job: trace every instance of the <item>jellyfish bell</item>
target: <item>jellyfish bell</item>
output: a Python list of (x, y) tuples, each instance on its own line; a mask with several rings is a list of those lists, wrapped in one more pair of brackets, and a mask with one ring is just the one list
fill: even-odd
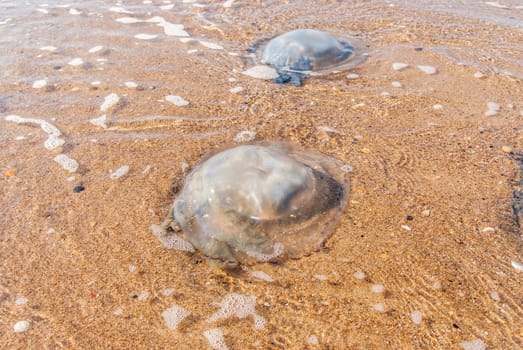
[(301, 85), (303, 79), (312, 72), (319, 74), (325, 73), (337, 69), (345, 69), (360, 63), (364, 60), (360, 43), (353, 39), (337, 38), (327, 33), (321, 31), (309, 29), (299, 29), (278, 36), (269, 41), (263, 49), (260, 60), (262, 63), (267, 64), (275, 68), (279, 76), (275, 79), (277, 83), (284, 83), (291, 82), (297, 86)]
[(347, 201), (348, 193), (348, 174), (342, 170), (344, 164), (337, 159), (287, 143), (251, 143), (222, 150), (207, 157), (194, 167), (187, 177), (183, 188), (174, 201), (172, 219), (179, 225), (185, 238), (197, 249), (208, 257), (222, 262), (227, 266), (293, 258), (297, 258), (318, 249), (331, 232)]

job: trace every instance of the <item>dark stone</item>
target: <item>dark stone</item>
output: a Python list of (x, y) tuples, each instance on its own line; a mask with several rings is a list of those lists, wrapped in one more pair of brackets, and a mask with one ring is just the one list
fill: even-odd
[(415, 218), (411, 215), (407, 215), (407, 218), (405, 218), (409, 221), (411, 221)]
[(417, 51), (421, 51), (424, 49), (421, 47), (415, 47), (414, 50)]
[(78, 185), (73, 188), (73, 192), (77, 193), (81, 192), (85, 190), (85, 187), (81, 185)]

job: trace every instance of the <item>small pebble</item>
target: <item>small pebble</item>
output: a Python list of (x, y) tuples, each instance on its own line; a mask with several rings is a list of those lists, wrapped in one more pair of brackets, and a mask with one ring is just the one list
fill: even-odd
[(326, 275), (319, 274), (315, 274), (313, 277), (317, 280), (321, 281), (325, 281), (328, 280), (328, 276)]
[(369, 154), (371, 153), (371, 150), (367, 147), (363, 147), (361, 150), (362, 153)]
[(407, 225), (401, 225), (401, 228), (407, 231), (412, 231), (411, 227)]
[(472, 75), (476, 78), (479, 79), (484, 77), (484, 74), (478, 71), (479, 72), (476, 72)]
[(132, 81), (127, 81), (129, 82), (125, 82), (125, 86), (129, 88), (135, 88), (139, 85), (138, 84)]
[(29, 323), (27, 320), (21, 320), (23, 321), (18, 321), (15, 325), (14, 323), (13, 329), (15, 333), (19, 333), (24, 332), (28, 330), (30, 324)]
[(399, 71), (408, 67), (409, 65), (405, 63), (396, 62), (392, 64), (393, 71), (394, 70)]
[(85, 190), (85, 187), (81, 185), (78, 185), (73, 188), (73, 192), (77, 193), (81, 192)]
[(351, 73), (347, 75), (346, 78), (351, 79), (355, 79), (359, 78), (359, 75), (354, 73)]
[(439, 110), (443, 109), (443, 105), (439, 104), (434, 104), (433, 107), (434, 110)]
[(407, 215), (406, 219), (409, 221), (411, 221), (415, 218), (411, 215)]
[(502, 300), (501, 299), (499, 293), (496, 291), (492, 291), (490, 295), (493, 300), (498, 302)]
[(239, 86), (229, 89), (229, 92), (234, 93), (238, 93), (242, 91), (243, 91), (243, 87)]
[(141, 33), (134, 36), (136, 39), (145, 40), (150, 40), (154, 39), (158, 37), (158, 35), (150, 34)]
[(393, 81), (391, 84), (393, 87), (400, 88), (402, 87), (402, 84), (401, 83), (397, 81)]
[(431, 215), (431, 210), (426, 209), (428, 210), (423, 210), (421, 213), (421, 214), (423, 217), (427, 217)]
[(125, 175), (129, 172), (129, 166), (125, 165), (121, 167), (117, 169), (117, 170), (110, 174), (110, 178), (113, 180), (115, 180)]
[(83, 64), (84, 63), (82, 59), (80, 58), (75, 58), (68, 62), (69, 65), (75, 66), (79, 66)]
[(508, 146), (504, 146), (503, 145), (502, 150), (504, 153), (508, 153), (512, 152), (512, 147)]
[(436, 73), (437, 71), (437, 69), (435, 67), (426, 65), (418, 65), (417, 67), (423, 72), (429, 75), (432, 75)]
[(499, 111), (501, 107), (500, 106), (498, 103), (493, 102), (489, 101), (491, 102), (487, 102), (487, 107), (489, 110), (498, 111)]
[(14, 176), (17, 172), (17, 169), (15, 168), (12, 168), (5, 170), (3, 174), (4, 174), (5, 177), (10, 177)]
[(47, 81), (44, 79), (40, 80), (35, 81), (32, 85), (32, 88), (39, 89), (45, 87), (47, 85)]
[(169, 95), (165, 97), (165, 100), (177, 106), (185, 106), (189, 105), (189, 102), (181, 97), (182, 96), (174, 95)]

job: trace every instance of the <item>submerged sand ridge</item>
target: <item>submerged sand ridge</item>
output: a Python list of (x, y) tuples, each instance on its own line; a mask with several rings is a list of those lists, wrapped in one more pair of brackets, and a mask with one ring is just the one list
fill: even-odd
[[(113, 6), (80, 2), (66, 8), (48, 1), (48, 6), (1, 4), (0, 30), (4, 35), (0, 96), (0, 190), (2, 194), (0, 292), (0, 348), (116, 348), (120, 349), (189, 348), (373, 349), (388, 348), (518, 348), (523, 346), (521, 268), (523, 257), (518, 214), (513, 210), (521, 192), (520, 152), (523, 148), (520, 28), (490, 20), (503, 10), (518, 19), (521, 11), (514, 2), (500, 2), (507, 10), (480, 3), (473, 11), (493, 10), (482, 20), (464, 15), (381, 3), (340, 3), (303, 1), (299, 3), (199, 2), (162, 3), (138, 1)], [(274, 140), (294, 142), (333, 156), (350, 166), (351, 195), (337, 227), (319, 252), (280, 264), (257, 264), (234, 276), (212, 267), (199, 254), (168, 249), (151, 233), (151, 225), (161, 223), (188, 173), (207, 152), (227, 144)], [(369, 60), (353, 70), (307, 80), (301, 88), (277, 85), (240, 74), (250, 67), (247, 49), (251, 43), (305, 25), (333, 33), (354, 35), (369, 45)], [(79, 162), (73, 173), (54, 160), (60, 154)], [(185, 31), (192, 40), (167, 34), (165, 26)], [(44, 147), (51, 134), (62, 143), (55, 148)], [(121, 17), (137, 18), (138, 23), (121, 23)], [(148, 41), (134, 37), (139, 34), (157, 35)], [(350, 14), (351, 21), (340, 21), (340, 14)], [(418, 66), (435, 68), (433, 75)], [(78, 65), (67, 64), (77, 58), (83, 61)]]

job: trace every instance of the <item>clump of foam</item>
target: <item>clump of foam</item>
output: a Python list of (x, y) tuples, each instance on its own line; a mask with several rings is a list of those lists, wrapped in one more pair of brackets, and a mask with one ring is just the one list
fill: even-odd
[(154, 224), (150, 226), (153, 233), (167, 249), (173, 249), (182, 251), (193, 252), (195, 251), (194, 247), (188, 242), (184, 240), (172, 232), (171, 234), (166, 233), (164, 229), (159, 225)]
[(219, 305), (222, 308), (210, 316), (207, 322), (211, 323), (219, 320), (235, 316), (241, 319), (251, 316), (253, 317), (254, 325), (254, 329), (262, 329), (265, 327), (266, 321), (263, 317), (258, 315), (255, 310), (256, 302), (256, 296), (252, 295), (251, 296), (233, 293), (232, 293), (225, 296)]
[(70, 172), (76, 172), (79, 166), (78, 162), (74, 159), (71, 158), (64, 154), (58, 154), (52, 159), (59, 164), (66, 170)]
[(181, 321), (187, 317), (191, 314), (191, 312), (177, 305), (173, 305), (173, 306), (167, 309), (162, 312), (162, 316), (167, 327), (172, 330), (177, 329), (177, 328)]
[(120, 98), (119, 97), (116, 93), (111, 93), (105, 97), (104, 101), (100, 107), (101, 112), (105, 112), (106, 111), (117, 103), (118, 103)]
[(47, 140), (44, 143), (44, 147), (49, 150), (52, 150), (64, 144), (66, 142), (58, 136), (61, 136), (61, 131), (53, 125), (46, 121), (42, 119), (32, 118), (24, 118), (17, 115), (9, 115), (5, 117), (5, 121), (10, 121), (14, 122), (18, 124), (30, 123), (39, 125), (41, 129), (49, 135)]
[(484, 342), (480, 339), (474, 339), (474, 340), (462, 342), (460, 345), (461, 346), (463, 350), (485, 350), (486, 348), (486, 346)]
[(212, 329), (206, 330), (203, 334), (205, 338), (206, 338), (210, 345), (213, 350), (228, 350), (228, 348), (226, 344), (223, 336), (223, 332), (218, 328), (214, 328)]
[(233, 140), (236, 142), (246, 142), (254, 140), (256, 133), (252, 131), (242, 131), (240, 132), (234, 136)]

